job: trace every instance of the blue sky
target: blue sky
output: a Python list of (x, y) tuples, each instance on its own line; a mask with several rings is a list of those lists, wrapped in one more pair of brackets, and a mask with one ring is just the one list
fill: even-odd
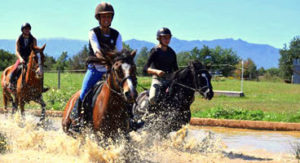
[[(161, 26), (169, 27), (176, 38), (187, 40), (208, 40), (229, 38), (240, 39), (253, 43), (268, 44), (281, 49), (285, 43), (289, 43), (293, 37), (300, 34), (300, 0), (194, 0), (108, 0), (114, 7), (116, 13), (112, 25), (112, 27), (117, 29), (123, 36), (123, 40), (136, 39), (150, 41), (156, 43), (156, 32)], [(32, 34), (38, 38), (69, 38), (74, 39), (87, 40), (89, 29), (98, 25), (98, 23), (94, 18), (94, 10), (97, 4), (102, 1), (96, 0), (23, 0), (1, 0), (0, 11), (0, 39), (16, 39), (20, 32), (20, 27), (23, 22), (30, 22), (32, 26)]]

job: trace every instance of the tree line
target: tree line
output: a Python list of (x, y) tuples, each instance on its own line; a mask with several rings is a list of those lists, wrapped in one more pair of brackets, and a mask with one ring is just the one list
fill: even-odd
[[(182, 67), (186, 66), (190, 61), (197, 60), (201, 61), (214, 75), (219, 75), (227, 77), (231, 76), (234, 77), (240, 77), (241, 75), (242, 60), (237, 54), (237, 53), (230, 48), (228, 49), (218, 46), (214, 48), (210, 48), (205, 45), (201, 48), (196, 47), (189, 51), (185, 51), (177, 53), (177, 61), (179, 66)], [(300, 59), (300, 37), (298, 36), (293, 38), (289, 44), (289, 46), (285, 45), (280, 51), (279, 68), (271, 68), (266, 70), (262, 67), (258, 69), (254, 61), (249, 58), (244, 61), (244, 78), (252, 80), (257, 80), (259, 76), (265, 76), (265, 78), (280, 78), (284, 80), (291, 80), (293, 72), (293, 59)], [(54, 70), (84, 70), (86, 67), (86, 60), (89, 54), (89, 50), (87, 46), (84, 46), (81, 51), (71, 57), (68, 56), (68, 52), (64, 52), (56, 59), (53, 57), (46, 54), (45, 57), (45, 71)], [(142, 70), (147, 61), (150, 53), (150, 49), (143, 47), (139, 52), (136, 58), (136, 63), (138, 70), (139, 75), (143, 75)], [(10, 52), (0, 49), (1, 62), (0, 63), (0, 69), (1, 71), (10, 65), (14, 64), (16, 60), (16, 56)], [(130, 46), (124, 43), (123, 42), (123, 47), (132, 50)]]

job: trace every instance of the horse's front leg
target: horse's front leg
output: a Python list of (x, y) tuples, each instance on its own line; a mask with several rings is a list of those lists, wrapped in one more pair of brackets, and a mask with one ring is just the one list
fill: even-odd
[(3, 90), (3, 96), (4, 110), (4, 114), (7, 115), (8, 111), (7, 107), (8, 105), (8, 100), (11, 100), (8, 98), (8, 94), (7, 96)]
[(12, 114), (13, 114), (18, 110), (19, 98), (15, 96), (14, 101), (12, 97), (11, 99), (12, 107)]
[(41, 110), (40, 121), (44, 121), (45, 120), (46, 108), (46, 103), (44, 101), (42, 96), (41, 95), (40, 99), (39, 99), (35, 101), (41, 105)]
[(25, 113), (24, 106), (25, 108), (25, 103), (22, 99), (20, 102), (20, 109), (23, 120), (25, 117)]

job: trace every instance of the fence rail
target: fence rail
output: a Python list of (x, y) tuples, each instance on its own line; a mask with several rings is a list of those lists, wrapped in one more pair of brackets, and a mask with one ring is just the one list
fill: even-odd
[[(61, 73), (85, 73), (86, 71), (86, 69), (80, 69), (78, 70), (54, 70), (46, 71), (44, 72), (53, 73), (57, 73), (58, 77), (57, 77), (58, 79), (57, 84), (57, 88), (60, 89), (61, 85)], [(242, 64), (240, 68), (237, 67), (233, 65), (227, 64), (210, 65), (212, 66), (210, 67), (226, 67), (224, 66), (234, 67), (236, 69), (241, 70), (241, 74), (240, 79), (241, 83), (240, 84), (240, 93), (243, 93), (243, 89), (244, 85), (243, 86), (244, 76), (244, 61), (242, 61)], [(137, 67), (137, 71), (139, 76), (144, 76), (142, 72), (143, 67)], [(211, 72), (212, 76), (221, 76), (223, 75), (215, 72)], [(179, 66), (180, 69), (183, 68), (187, 67), (185, 66)]]

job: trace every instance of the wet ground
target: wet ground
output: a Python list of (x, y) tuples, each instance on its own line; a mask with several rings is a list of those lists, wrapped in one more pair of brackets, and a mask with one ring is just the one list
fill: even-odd
[(97, 162), (198, 162), (297, 162), (293, 153), (293, 144), (300, 143), (300, 132), (259, 131), (255, 130), (236, 129), (216, 127), (185, 126), (182, 130), (170, 134), (167, 138), (163, 138), (159, 135), (156, 135), (144, 132), (139, 133), (135, 132), (130, 133), (131, 139), (130, 145), (128, 150), (126, 141), (122, 138), (116, 143), (111, 143), (110, 145), (101, 147), (93, 134), (87, 136), (83, 138), (74, 139), (68, 136), (61, 130), (61, 118), (52, 118), (47, 121), (47, 128), (36, 127), (38, 117), (27, 115), (25, 120), (16, 114), (15, 117), (0, 115), (0, 132), (6, 136), (9, 150), (4, 154), (0, 155), (0, 162)]

